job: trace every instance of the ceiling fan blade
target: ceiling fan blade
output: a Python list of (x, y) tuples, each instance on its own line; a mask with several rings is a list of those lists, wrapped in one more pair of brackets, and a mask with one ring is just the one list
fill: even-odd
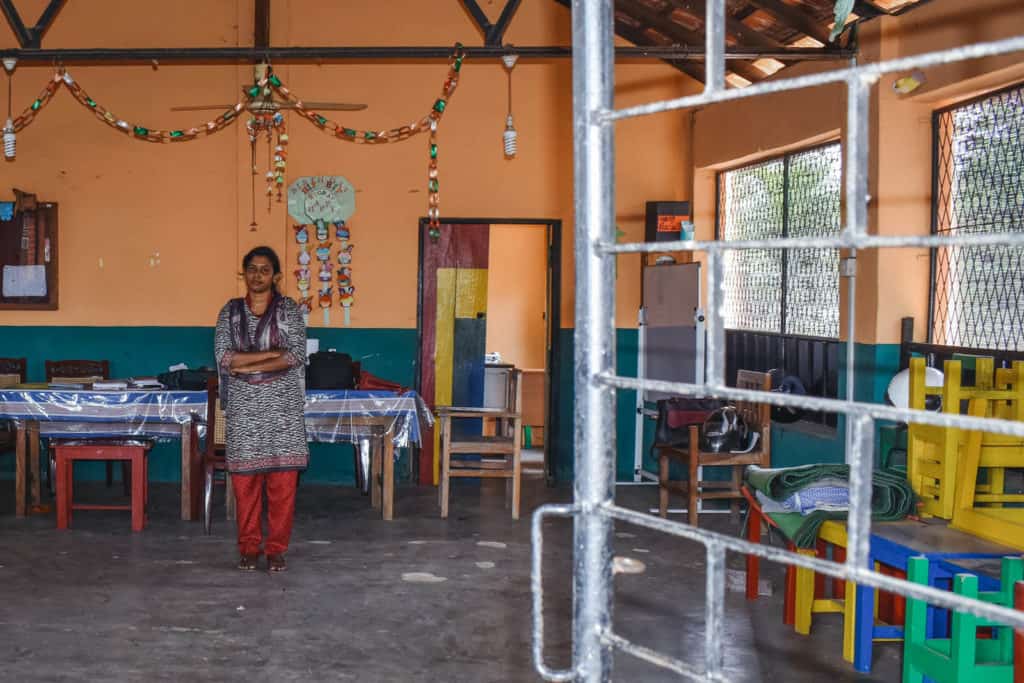
[(177, 106), (169, 108), (172, 111), (190, 111), (213, 110), (221, 110), (221, 111), (234, 108), (235, 104), (223, 104), (221, 105), (197, 105)]
[[(348, 111), (358, 111), (366, 109), (368, 105), (357, 103), (318, 102), (303, 101), (303, 107), (308, 110)], [(295, 109), (294, 105), (290, 103), (280, 105), (284, 109)]]

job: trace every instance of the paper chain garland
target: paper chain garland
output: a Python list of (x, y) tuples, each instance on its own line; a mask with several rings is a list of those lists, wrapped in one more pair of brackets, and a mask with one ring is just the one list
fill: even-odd
[[(51, 100), (60, 86), (65, 86), (76, 100), (96, 115), (98, 119), (135, 139), (155, 143), (186, 142), (198, 139), (204, 133), (208, 135), (218, 132), (234, 122), (252, 101), (260, 95), (265, 87), (269, 87), (294, 106), (297, 113), (340, 140), (362, 144), (379, 144), (403, 141), (419, 133), (429, 132), (428, 199), (429, 235), (436, 240), (440, 235), (437, 127), (456, 88), (465, 53), (462, 44), (456, 43), (449, 65), (449, 70), (440, 95), (433, 104), (428, 114), (409, 124), (395, 128), (378, 130), (361, 130), (345, 126), (305, 107), (300, 99), (268, 68), (267, 75), (246, 91), (246, 97), (215, 118), (199, 126), (172, 130), (165, 130), (134, 124), (120, 118), (91, 98), (64, 68), (60, 68), (34, 101), (12, 121), (15, 132), (19, 132), (32, 123), (37, 115)], [(284, 184), (284, 158), (273, 170), (273, 178), (268, 177), (268, 194), (273, 193), (276, 185), (280, 201), (280, 189)]]

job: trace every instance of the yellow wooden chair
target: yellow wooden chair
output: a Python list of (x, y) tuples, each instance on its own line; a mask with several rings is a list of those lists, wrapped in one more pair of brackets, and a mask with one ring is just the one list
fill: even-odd
[[(955, 494), (951, 526), (994, 542), (1024, 550), (1024, 506), (1024, 494), (1006, 493), (1002, 485), (1005, 468), (1024, 468), (1024, 439), (975, 431), (966, 432), (965, 443), (958, 473), (959, 483)], [(975, 398), (969, 402), (969, 414), (978, 417), (999, 417), (1024, 422), (1024, 401), (1008, 402), (998, 398)], [(978, 484), (979, 474), (989, 472), (989, 486)], [(1013, 371), (1024, 374), (1024, 363), (1015, 363)]]
[[(943, 387), (927, 386), (925, 379), (925, 363), (923, 358), (913, 358), (910, 364), (911, 371), (909, 397), (910, 407), (923, 411), (927, 396), (942, 396), (942, 412), (959, 415), (962, 401), (976, 399), (991, 401), (990, 414), (1011, 419), (1016, 406), (1024, 404), (1024, 363), (1016, 362), (1012, 368), (995, 371), (993, 358), (978, 358), (976, 365), (976, 382), (974, 386), (964, 386), (962, 382), (962, 367), (960, 361), (945, 361)], [(921, 499), (923, 514), (948, 519), (952, 519), (957, 482), (961, 480), (958, 469), (967, 436), (958, 429), (911, 423), (908, 428), (907, 475), (912, 487)], [(985, 435), (981, 467), (987, 471), (987, 480), (978, 485), (978, 492), (984, 495), (998, 495), (1003, 493), (1004, 468), (987, 459), (987, 446), (1007, 445), (994, 435)]]

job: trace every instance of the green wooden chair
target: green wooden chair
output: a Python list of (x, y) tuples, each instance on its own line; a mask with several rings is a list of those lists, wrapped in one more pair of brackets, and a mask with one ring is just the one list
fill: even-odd
[[(1013, 661), (1013, 629), (969, 614), (954, 612), (952, 616), (951, 638), (926, 638), (927, 602), (908, 598), (906, 610), (906, 625), (904, 633), (904, 658), (903, 683), (922, 683), (925, 676), (937, 683), (1013, 683), (1014, 666)], [(1019, 557), (1007, 557), (1002, 560), (1000, 591), (979, 593), (977, 575), (959, 574), (953, 579), (953, 590), (957, 594), (1008, 607), (1014, 606), (1014, 585), (1024, 577), (1024, 560)], [(929, 562), (923, 557), (910, 558), (908, 565), (908, 581), (928, 585)], [(990, 639), (978, 639), (977, 630), (985, 627), (993, 628), (994, 637)]]

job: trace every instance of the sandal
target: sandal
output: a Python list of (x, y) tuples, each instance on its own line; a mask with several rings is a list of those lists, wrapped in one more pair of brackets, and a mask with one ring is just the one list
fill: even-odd
[(258, 555), (247, 555), (243, 554), (240, 558), (237, 567), (239, 570), (246, 571), (253, 571), (257, 569)]
[(282, 572), (287, 570), (287, 564), (283, 554), (267, 554), (268, 568), (270, 572)]

